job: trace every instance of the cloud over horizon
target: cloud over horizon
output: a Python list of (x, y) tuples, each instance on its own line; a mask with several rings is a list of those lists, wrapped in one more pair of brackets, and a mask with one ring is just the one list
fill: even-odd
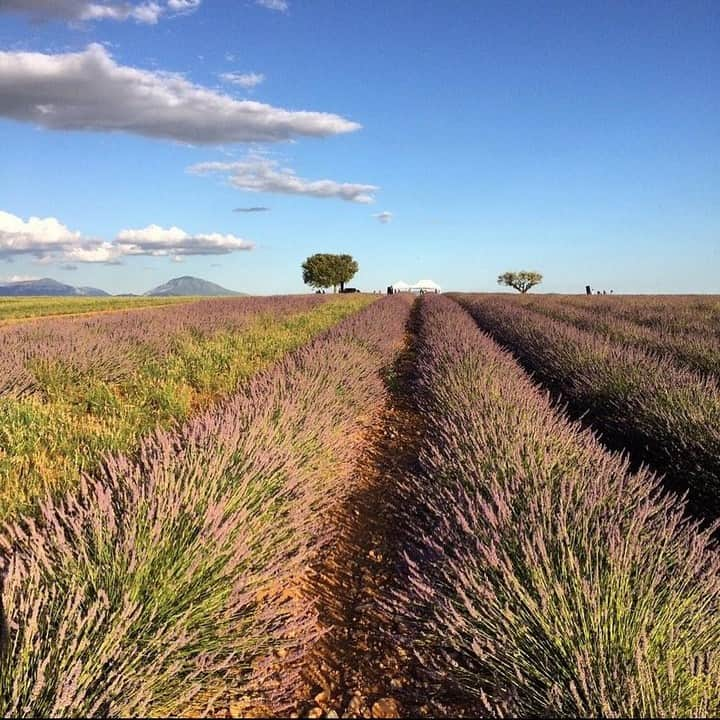
[(249, 100), (237, 100), (232, 97), (193, 83), (176, 73), (144, 70), (118, 64), (103, 46), (95, 43), (80, 52), (55, 54), (32, 52), (0, 51), (0, 116), (22, 122), (29, 122), (50, 130), (121, 132), (194, 144), (216, 144), (242, 142), (279, 142), (302, 136), (323, 137), (360, 130), (359, 124), (332, 113), (288, 110)]
[(19, 255), (33, 255), (40, 264), (55, 262), (66, 265), (77, 263), (94, 263), (117, 264), (125, 257), (136, 256), (170, 257), (175, 260), (188, 256), (214, 256), (255, 249), (254, 243), (231, 234), (211, 233), (191, 234), (176, 226), (165, 228), (155, 224), (139, 229), (125, 229), (119, 232), (114, 242), (89, 238), (70, 230), (55, 218), (30, 217), (27, 221), (10, 213), (0, 211), (0, 259), (10, 260)]
[(144, 24), (156, 24), (163, 15), (173, 15), (195, 11), (203, 0), (168, 0), (164, 3), (153, 0), (145, 0), (141, 2), (120, 2), (112, 0), (0, 0), (0, 12), (13, 12), (28, 15), (32, 20), (39, 21), (57, 19), (73, 22), (104, 20), (124, 21), (129, 20)]
[(203, 255), (221, 255), (239, 251), (254, 250), (254, 243), (232, 235), (216, 233), (190, 234), (175, 226), (167, 229), (153, 224), (141, 229), (130, 229), (121, 231), (117, 236), (116, 245), (124, 255), (180, 256)]
[(378, 191), (379, 187), (367, 184), (341, 183), (331, 180), (308, 180), (298, 176), (293, 169), (280, 167), (277, 161), (258, 155), (250, 155), (244, 160), (229, 162), (216, 161), (199, 163), (189, 167), (188, 171), (194, 174), (202, 174), (219, 173), (227, 175), (232, 186), (244, 191), (299, 195), (320, 198), (337, 198), (350, 202), (369, 204), (374, 202), (374, 193)]
[(28, 282), (40, 279), (40, 276), (30, 275), (16, 275), (5, 276), (0, 279), (0, 283), (9, 283)]
[(80, 233), (69, 229), (55, 218), (41, 218), (32, 216), (26, 221), (10, 213), (0, 210), (0, 258), (4, 259), (16, 255), (30, 254), (39, 257), (55, 252), (62, 251), (66, 248), (83, 243), (83, 239)]

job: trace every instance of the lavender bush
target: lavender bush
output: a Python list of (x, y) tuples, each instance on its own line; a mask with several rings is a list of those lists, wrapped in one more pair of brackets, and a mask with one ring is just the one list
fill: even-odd
[(606, 452), (589, 432), (568, 421), (531, 382), (510, 355), (479, 331), (467, 313), (447, 298), (430, 296), (422, 301), (418, 365), (418, 392), (427, 427), (419, 476), (407, 479), (398, 516), (408, 531), (407, 586), (393, 597), (390, 608), (401, 621), (403, 636), (426, 667), (430, 680), (479, 714), (522, 716), (708, 716), (720, 713), (720, 561), (710, 533), (684, 520), (681, 503), (660, 495), (656, 480), (645, 471), (630, 473), (626, 459)]
[(601, 296), (581, 297), (562, 297), (557, 299), (563, 304), (573, 307), (587, 307), (599, 316), (617, 319), (656, 331), (681, 334), (690, 332), (708, 336), (720, 337), (720, 296), (714, 295), (633, 296), (622, 295), (610, 298)]
[[(35, 385), (29, 398), (0, 397), (0, 521), (32, 511), (33, 506), (49, 492), (60, 493), (76, 488), (79, 472), (93, 472), (106, 454), (129, 452), (154, 429), (173, 427), (199, 410), (231, 394), (258, 371), (377, 299), (366, 294), (328, 299), (303, 312), (304, 298), (275, 298), (259, 303), (230, 303), (223, 313), (215, 313), (211, 302), (205, 315), (198, 314), (192, 327), (172, 333), (171, 324), (166, 328), (171, 335), (150, 335), (127, 346), (110, 342), (118, 337), (107, 327), (108, 337), (98, 335), (96, 346), (80, 343), (76, 349), (69, 343), (54, 348), (58, 353), (63, 346), (68, 358), (47, 357), (21, 368), (25, 371), (31, 368)], [(54, 346), (39, 342), (32, 352), (43, 352)], [(108, 357), (107, 372), (99, 362), (104, 353)], [(165, 344), (153, 350), (152, 346), (159, 339)], [(109, 380), (109, 370), (114, 368), (115, 375)], [(145, 334), (153, 327), (139, 328)], [(274, 306), (278, 315), (267, 312)], [(59, 325), (68, 334), (65, 322)]]
[(92, 373), (95, 378), (110, 382), (118, 381), (133, 371), (143, 357), (160, 358), (172, 352), (174, 344), (185, 334), (211, 336), (219, 331), (238, 332), (265, 314), (277, 318), (308, 310), (332, 299), (325, 295), (288, 296), (210, 299), (159, 307), (131, 309), (99, 314), (66, 318), (45, 318), (0, 326), (0, 397), (22, 397), (36, 392), (42, 388), (42, 380), (53, 365), (59, 362), (82, 375)]
[(678, 367), (671, 361), (608, 340), (548, 318), (537, 316), (520, 307), (501, 298), (466, 295), (458, 298), (484, 330), (510, 349), (544, 383), (562, 395), (578, 413), (586, 413), (589, 420), (614, 444), (628, 448), (634, 455), (665, 475), (669, 484), (682, 491), (689, 490), (689, 499), (693, 511), (712, 520), (720, 515), (720, 386), (715, 379)]
[(600, 335), (609, 340), (647, 353), (670, 359), (680, 366), (716, 377), (720, 376), (720, 324), (716, 329), (704, 304), (690, 303), (687, 298), (665, 300), (661, 307), (666, 311), (662, 315), (654, 309), (657, 300), (629, 301), (624, 298), (602, 298), (603, 302), (593, 301), (585, 302), (586, 298), (580, 297), (533, 296), (523, 307), (576, 327), (581, 330)]
[[(40, 517), (13, 522), (5, 526), (0, 547), (3, 564), (3, 600), (9, 627), (9, 643), (0, 661), (0, 713), (4, 715), (83, 716), (174, 715), (187, 710), (199, 693), (209, 703), (214, 693), (255, 693), (266, 708), (281, 708), (300, 682), (295, 660), (318, 633), (311, 599), (302, 596), (304, 574), (333, 538), (324, 514), (351, 490), (354, 462), (361, 438), (359, 419), (381, 409), (385, 391), (379, 372), (401, 342), (409, 309), (406, 298), (387, 298), (368, 307), (251, 380), (244, 391), (175, 432), (158, 432), (144, 442), (136, 458), (110, 457), (102, 474), (82, 479), (80, 491), (43, 504)], [(283, 687), (267, 690), (268, 663), (279, 654), (284, 656)]]

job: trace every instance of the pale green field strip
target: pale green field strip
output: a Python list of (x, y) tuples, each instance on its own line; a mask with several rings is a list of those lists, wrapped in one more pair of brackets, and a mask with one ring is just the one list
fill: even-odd
[(172, 354), (161, 359), (146, 356), (128, 379), (116, 384), (68, 374), (61, 363), (43, 378), (42, 395), (20, 400), (10, 399), (0, 400), (0, 521), (21, 512), (31, 511), (48, 491), (54, 493), (73, 487), (78, 481), (79, 472), (95, 468), (106, 453), (131, 451), (141, 437), (158, 427), (169, 427), (235, 390), (251, 375), (377, 299), (371, 295), (337, 297), (311, 310), (280, 319), (264, 315), (241, 332), (221, 332), (210, 337), (201, 337), (185, 334), (174, 338)]
[(196, 297), (0, 297), (0, 323), (17, 320), (22, 320), (53, 316), (77, 315), (98, 312), (102, 312), (149, 307), (156, 307), (194, 301), (201, 299)]

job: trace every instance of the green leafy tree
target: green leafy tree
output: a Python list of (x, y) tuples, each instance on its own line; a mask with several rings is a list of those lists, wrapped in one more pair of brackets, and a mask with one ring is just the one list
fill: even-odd
[(497, 282), (502, 285), (512, 287), (520, 292), (524, 294), (531, 288), (541, 283), (543, 279), (542, 273), (530, 271), (520, 271), (518, 272), (506, 272), (499, 276)]
[(334, 293), (339, 285), (343, 291), (345, 283), (352, 279), (358, 270), (358, 263), (350, 255), (342, 254), (342, 255), (319, 253), (308, 257), (302, 265), (303, 281), (312, 287), (319, 288), (326, 288), (333, 287)]

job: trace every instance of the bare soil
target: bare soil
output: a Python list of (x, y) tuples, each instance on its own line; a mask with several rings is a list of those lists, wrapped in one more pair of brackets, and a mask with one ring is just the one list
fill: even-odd
[(422, 698), (424, 693), (410, 654), (392, 640), (392, 619), (383, 605), (400, 579), (402, 538), (395, 517), (397, 479), (414, 470), (424, 426), (412, 398), (413, 336), (409, 334), (404, 349), (388, 376), (389, 402), (358, 464), (356, 489), (335, 520), (342, 525), (341, 540), (314, 575), (312, 586), (326, 634), (308, 659), (306, 674), (308, 679), (307, 694), (297, 704), (295, 716), (334, 717), (390, 717), (426, 715), (431, 711)]

